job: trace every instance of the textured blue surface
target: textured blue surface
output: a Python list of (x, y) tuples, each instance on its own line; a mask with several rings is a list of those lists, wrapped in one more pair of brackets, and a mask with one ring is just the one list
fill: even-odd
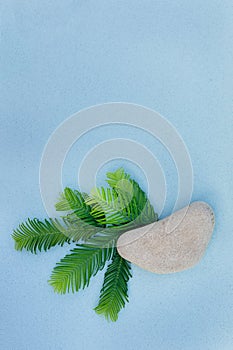
[[(0, 146), (1, 158), (0, 275), (0, 349), (8, 350), (133, 349), (186, 350), (233, 350), (233, 288), (232, 151), (232, 67), (232, 37), (233, 33), (232, 4), (231, 0), (145, 1), (126, 0), (122, 1), (40, 0), (0, 0), (1, 18), (1, 129)], [(103, 273), (93, 280), (90, 288), (76, 295), (56, 296), (46, 282), (55, 263), (68, 251), (68, 247), (52, 249), (49, 253), (34, 256), (28, 253), (15, 253), (10, 235), (13, 228), (29, 216), (42, 218), (46, 215), (40, 199), (38, 179), (39, 163), (43, 148), (52, 131), (71, 114), (85, 107), (109, 101), (127, 101), (145, 105), (158, 111), (173, 123), (183, 137), (189, 149), (194, 169), (194, 186), (193, 199), (204, 200), (211, 204), (216, 214), (216, 226), (213, 239), (204, 258), (199, 265), (191, 270), (172, 275), (158, 276), (134, 267), (130, 288), (130, 302), (115, 324), (108, 323), (91, 311), (97, 301)], [(78, 165), (67, 159), (64, 175), (64, 183), (75, 186), (74, 171)], [(169, 198), (174, 199), (176, 188), (172, 184), (171, 167), (168, 163), (166, 172), (170, 182)], [(145, 135), (138, 135), (130, 132), (144, 143), (150, 142)], [(108, 134), (114, 136), (117, 131), (109, 129)], [(74, 147), (73, 160), (78, 149)]]

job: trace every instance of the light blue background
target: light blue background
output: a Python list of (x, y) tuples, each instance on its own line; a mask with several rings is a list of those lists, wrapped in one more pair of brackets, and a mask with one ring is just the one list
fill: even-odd
[[(227, 0), (174, 0), (148, 1), (128, 0), (120, 1), (104, 0), (100, 1), (68, 0), (0, 0), (1, 22), (1, 136), (0, 140), (1, 166), (0, 267), (0, 348), (4, 350), (136, 349), (181, 350), (233, 350), (233, 260), (232, 131), (232, 53), (233, 21), (232, 2)], [(206, 255), (199, 265), (191, 270), (172, 275), (158, 276), (134, 267), (133, 272), (134, 276), (130, 283), (130, 302), (121, 314), (117, 323), (108, 323), (91, 310), (96, 304), (103, 277), (103, 272), (92, 281), (90, 288), (75, 295), (56, 296), (46, 282), (55, 263), (68, 251), (68, 247), (52, 249), (49, 253), (42, 253), (34, 256), (26, 252), (21, 253), (14, 251), (11, 235), (12, 229), (29, 216), (43, 218), (46, 214), (42, 205), (39, 191), (38, 174), (39, 164), (43, 148), (52, 131), (70, 115), (83, 108), (108, 101), (125, 101), (141, 104), (156, 110), (167, 118), (176, 127), (186, 143), (192, 159), (195, 177), (193, 199), (204, 200), (211, 204), (216, 214), (216, 229)], [(64, 175), (65, 184), (75, 186), (75, 153), (78, 161), (78, 147), (74, 148), (72, 161), (67, 159)], [(163, 155), (162, 159), (170, 186), (168, 195), (172, 202), (167, 202), (168, 213), (176, 194), (177, 186), (172, 184), (173, 171)], [(145, 144), (149, 142), (146, 135), (137, 135), (131, 130), (131, 134)], [(80, 149), (85, 150), (88, 140), (81, 142)], [(128, 166), (136, 176), (138, 171), (128, 163)], [(90, 140), (98, 139), (98, 134), (89, 136)], [(108, 136), (115, 135), (116, 129), (109, 131)], [(155, 155), (158, 149), (154, 146)]]

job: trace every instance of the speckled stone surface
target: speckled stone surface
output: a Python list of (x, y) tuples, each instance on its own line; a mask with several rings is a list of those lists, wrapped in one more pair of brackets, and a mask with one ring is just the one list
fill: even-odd
[(142, 268), (158, 274), (164, 274), (178, 272), (190, 268), (199, 262), (205, 251), (212, 234), (214, 226), (214, 214), (211, 208), (207, 203), (201, 202), (193, 202), (192, 204), (174, 213), (170, 216), (162, 220), (144, 227), (126, 232), (118, 239), (117, 246), (118, 251), (121, 256)]

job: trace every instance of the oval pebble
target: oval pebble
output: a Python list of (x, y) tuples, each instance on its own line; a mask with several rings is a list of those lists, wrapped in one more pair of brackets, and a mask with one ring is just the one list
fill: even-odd
[[(152, 224), (126, 232), (119, 237), (117, 244), (117, 250), (122, 257), (144, 269), (159, 274), (165, 274), (177, 272), (191, 268), (199, 262), (203, 255), (206, 249), (212, 234), (214, 227), (214, 213), (210, 206), (204, 202), (193, 202), (192, 204), (176, 212), (164, 219)], [(173, 230), (167, 229), (173, 227)]]

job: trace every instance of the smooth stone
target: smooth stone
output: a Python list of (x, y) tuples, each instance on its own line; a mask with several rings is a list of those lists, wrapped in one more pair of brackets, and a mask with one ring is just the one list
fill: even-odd
[(144, 269), (159, 274), (165, 274), (177, 272), (191, 268), (199, 262), (203, 255), (206, 249), (212, 234), (214, 227), (214, 214), (212, 209), (207, 203), (201, 202), (193, 202), (192, 204), (174, 213), (170, 216), (160, 221), (143, 227), (126, 232), (119, 237), (117, 244), (117, 250), (122, 257)]

